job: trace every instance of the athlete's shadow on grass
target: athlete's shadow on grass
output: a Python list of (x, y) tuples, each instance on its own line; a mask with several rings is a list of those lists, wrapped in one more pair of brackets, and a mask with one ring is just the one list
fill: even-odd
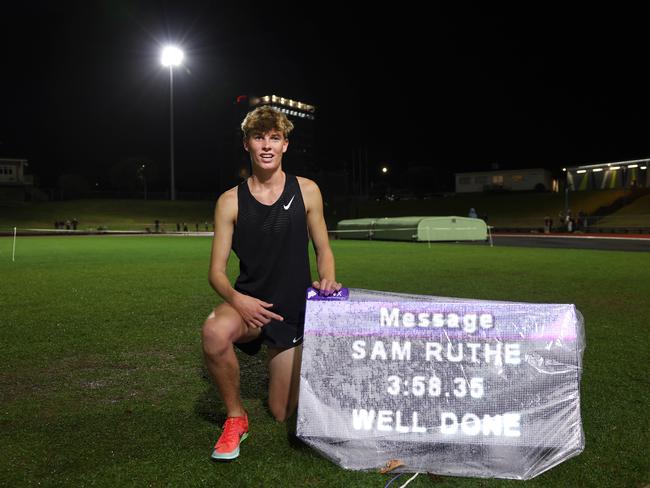
[[(261, 401), (261, 408), (267, 416), (273, 417), (268, 405), (268, 384), (267, 353), (264, 347), (257, 355), (253, 356), (237, 352), (240, 365), (240, 390), (242, 399), (249, 409)], [(196, 399), (194, 411), (197, 416), (213, 424), (218, 428), (221, 428), (226, 419), (225, 407), (204, 362), (203, 357), (199, 355), (197, 370), (206, 387), (202, 394)], [(308, 449), (307, 445), (296, 436), (296, 428), (297, 414), (295, 413), (285, 422), (288, 444), (295, 449)], [(249, 414), (254, 416), (263, 413), (258, 411), (249, 410)]]
[[(250, 356), (238, 352), (241, 383), (240, 387), (242, 399), (246, 404), (248, 399), (255, 400), (262, 399), (266, 402), (268, 398), (268, 381), (266, 369), (266, 354), (264, 350), (255, 356)], [(226, 419), (225, 408), (218, 391), (203, 360), (203, 356), (199, 356), (197, 370), (206, 387), (205, 391), (196, 399), (194, 406), (194, 413), (199, 417), (221, 427)]]
[[(268, 398), (268, 380), (266, 368), (266, 352), (262, 351), (255, 356), (238, 353), (241, 382), (240, 389), (242, 399), (246, 405), (247, 400), (256, 400), (263, 399), (266, 406)], [(217, 389), (203, 360), (203, 356), (198, 356), (198, 373), (207, 388), (196, 400), (194, 407), (194, 413), (199, 417), (221, 427), (226, 420), (226, 411)]]

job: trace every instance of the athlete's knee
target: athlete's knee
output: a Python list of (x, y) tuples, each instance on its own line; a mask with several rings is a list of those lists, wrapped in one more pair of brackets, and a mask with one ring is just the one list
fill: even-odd
[(285, 422), (289, 418), (291, 413), (287, 405), (278, 403), (274, 404), (269, 402), (269, 407), (273, 416), (277, 422)]
[(220, 355), (225, 353), (231, 348), (233, 343), (232, 334), (226, 325), (214, 319), (208, 319), (204, 324), (202, 330), (202, 339), (203, 349), (206, 354), (213, 355)]
[(269, 408), (272, 414), (276, 421), (280, 422), (284, 422), (292, 416), (295, 411), (297, 406), (297, 402), (290, 399), (285, 399), (281, 398), (275, 399), (271, 397), (269, 400)]

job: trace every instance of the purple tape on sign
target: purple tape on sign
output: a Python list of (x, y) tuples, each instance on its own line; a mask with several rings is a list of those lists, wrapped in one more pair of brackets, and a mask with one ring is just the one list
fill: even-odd
[(321, 295), (319, 290), (312, 287), (307, 288), (307, 300), (319, 300), (336, 301), (349, 300), (349, 289), (344, 287), (337, 291), (333, 291), (331, 295), (325, 296), (326, 295)]

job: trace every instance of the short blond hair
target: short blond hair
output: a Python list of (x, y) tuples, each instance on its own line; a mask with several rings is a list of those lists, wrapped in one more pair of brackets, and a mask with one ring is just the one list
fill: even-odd
[(248, 138), (251, 133), (261, 133), (263, 134), (272, 130), (276, 130), (282, 133), (285, 139), (288, 139), (289, 133), (293, 130), (294, 126), (284, 113), (276, 108), (266, 105), (256, 108), (247, 114), (240, 126), (245, 138)]

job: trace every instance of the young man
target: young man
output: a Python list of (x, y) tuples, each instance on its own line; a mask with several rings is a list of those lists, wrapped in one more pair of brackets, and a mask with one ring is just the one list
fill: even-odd
[[(318, 186), (311, 180), (286, 174), (282, 169), (282, 158), (288, 147), (288, 136), (294, 126), (281, 111), (268, 106), (262, 106), (249, 113), (242, 123), (245, 150), (251, 155), (252, 175), (246, 181), (222, 194), (218, 199), (215, 212), (215, 227), (209, 276), (211, 285), (224, 301), (210, 315), (204, 324), (202, 338), (205, 361), (225, 405), (228, 416), (221, 435), (213, 450), (212, 458), (224, 460), (233, 459), (239, 455), (239, 443), (248, 436), (248, 418), (240, 397), (240, 369), (233, 345), (249, 354), (256, 354), (263, 343), (268, 347), (269, 389), (269, 404), (271, 412), (278, 421), (284, 421), (296, 410), (305, 310), (306, 290), (311, 283), (308, 253), (308, 242), (310, 237), (316, 250), (319, 279), (311, 284), (326, 296), (342, 287), (335, 279), (335, 264), (323, 215), (323, 202)], [(231, 248), (240, 259), (240, 275), (232, 287), (226, 273), (226, 267)]]

